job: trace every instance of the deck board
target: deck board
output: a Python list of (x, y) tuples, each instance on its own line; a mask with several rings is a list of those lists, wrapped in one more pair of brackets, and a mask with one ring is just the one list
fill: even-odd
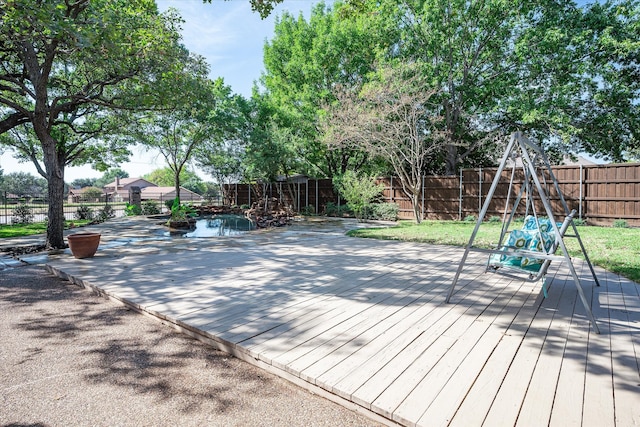
[(471, 253), (450, 304), (445, 299), (463, 249), (410, 243), (347, 238), (339, 234), (284, 233), (265, 234), (242, 240), (183, 242), (147, 247), (140, 243), (103, 249), (93, 261), (51, 257), (49, 269), (75, 281), (100, 288), (105, 293), (203, 336), (212, 344), (304, 384), (386, 418), (387, 422), (413, 426), (531, 426), (640, 425), (640, 285), (600, 269), (596, 269), (602, 287), (596, 288), (586, 264), (576, 259), (576, 268), (602, 333), (594, 334), (567, 268), (556, 264), (549, 272), (549, 297), (543, 299), (539, 284), (484, 272), (486, 255)]

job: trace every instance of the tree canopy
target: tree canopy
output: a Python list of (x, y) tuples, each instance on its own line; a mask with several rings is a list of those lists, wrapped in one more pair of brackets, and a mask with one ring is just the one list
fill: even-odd
[[(300, 138), (299, 147), (289, 154), (300, 164), (314, 164), (327, 175), (337, 172), (330, 160), (345, 159), (337, 152), (317, 146), (318, 120), (335, 101), (335, 87), (363, 87), (371, 78), (374, 67), (395, 63), (420, 64), (426, 85), (435, 91), (432, 99), (440, 106), (432, 113), (443, 118), (439, 126), (446, 136), (446, 149), (426, 164), (423, 173), (456, 173), (459, 167), (492, 166), (499, 156), (498, 138), (515, 130), (525, 131), (548, 149), (559, 154), (584, 151), (614, 160), (623, 160), (637, 154), (638, 138), (640, 44), (638, 37), (640, 6), (637, 0), (617, 0), (578, 6), (575, 1), (557, 2), (550, 0), (520, 1), (486, 0), (470, 2), (465, 0), (412, 0), (400, 2), (393, 0), (335, 3), (333, 9), (318, 5), (308, 21), (285, 14), (277, 21), (275, 37), (265, 45), (265, 73), (261, 80), (274, 111), (274, 121)], [(362, 165), (347, 160), (347, 168), (360, 169)], [(305, 167), (297, 166), (296, 171), (306, 173)]]
[[(175, 185), (175, 178), (174, 171), (169, 167), (164, 167), (166, 168), (157, 169), (143, 176), (142, 178), (159, 186), (164, 187), (171, 187)], [(180, 181), (183, 187), (198, 194), (204, 194), (207, 190), (206, 184), (194, 171), (187, 169), (182, 169), (180, 177)]]
[[(117, 142), (114, 111), (150, 107), (157, 92), (151, 90), (164, 74), (182, 61), (185, 49), (179, 45), (179, 17), (172, 12), (160, 16), (153, 0), (93, 0), (63, 1), (16, 0), (5, 3), (0, 11), (0, 54), (2, 58), (0, 69), (0, 134), (4, 134), (3, 141), (34, 162), (39, 172), (48, 181), (48, 214), (47, 245), (60, 248), (65, 246), (63, 236), (64, 217), (63, 212), (64, 166), (107, 158), (105, 148)], [(112, 153), (123, 153), (123, 145), (116, 145)], [(93, 145), (89, 141), (103, 141)]]
[(47, 183), (45, 179), (33, 175), (29, 173), (21, 172), (14, 172), (2, 176), (0, 182), (0, 193), (6, 192), (21, 197), (42, 197), (43, 194), (46, 194), (47, 187)]

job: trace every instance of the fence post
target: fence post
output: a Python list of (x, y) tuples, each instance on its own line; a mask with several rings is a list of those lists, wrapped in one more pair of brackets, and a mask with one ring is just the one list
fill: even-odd
[(248, 204), (250, 208), (251, 206), (251, 191), (252, 187), (249, 183), (247, 186), (248, 190)]
[(579, 166), (579, 219), (582, 220), (583, 210), (582, 203), (583, 205), (583, 166), (581, 163)]
[(478, 200), (479, 198), (478, 205), (478, 211), (479, 213), (482, 209), (482, 169), (480, 166), (479, 171), (479, 191)]
[(318, 214), (319, 214), (319, 197), (318, 184), (318, 180), (316, 177), (315, 182), (315, 186), (316, 202), (315, 213)]
[(463, 204), (463, 170), (464, 169), (460, 168), (459, 189), (459, 220), (462, 220)]
[(239, 184), (235, 183), (235, 188), (234, 201), (234, 205), (237, 206), (238, 204), (238, 185)]
[(391, 175), (390, 178), (390, 182), (389, 199), (389, 203), (393, 203), (394, 201), (394, 197), (395, 193), (393, 185), (393, 175)]
[(421, 178), (422, 180), (422, 190), (421, 188), (422, 196), (422, 213), (421, 213), (423, 221), (425, 218), (425, 177), (423, 174)]

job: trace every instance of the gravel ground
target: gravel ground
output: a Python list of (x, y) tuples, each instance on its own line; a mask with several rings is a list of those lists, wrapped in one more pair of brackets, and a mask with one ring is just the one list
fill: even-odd
[(255, 367), (218, 351), (124, 307), (50, 275), (37, 265), (0, 270), (0, 426), (304, 426), (371, 426), (379, 424)]

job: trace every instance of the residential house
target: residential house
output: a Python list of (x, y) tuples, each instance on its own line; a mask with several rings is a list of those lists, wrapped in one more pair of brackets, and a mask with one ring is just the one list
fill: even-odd
[[(132, 187), (138, 187), (141, 191), (141, 201), (154, 200), (163, 203), (167, 200), (173, 200), (175, 197), (175, 187), (160, 187), (153, 183), (141, 178), (120, 178), (109, 184), (105, 185), (104, 189), (108, 196), (110, 201), (129, 201), (129, 193)], [(182, 201), (202, 201), (202, 196), (183, 187), (180, 187), (180, 197)]]
[(103, 187), (108, 197), (109, 201), (116, 202), (128, 201), (130, 189), (133, 187), (139, 187), (141, 190), (147, 187), (157, 187), (157, 185), (142, 178), (117, 178), (114, 182), (108, 184)]

